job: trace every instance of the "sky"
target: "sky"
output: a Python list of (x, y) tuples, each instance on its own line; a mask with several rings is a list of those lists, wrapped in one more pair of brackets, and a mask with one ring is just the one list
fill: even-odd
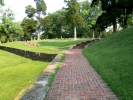
[[(25, 7), (29, 5), (33, 5), (31, 6), (35, 7), (35, 3), (34, 0), (4, 0), (5, 4), (5, 7), (3, 8), (7, 8), (10, 7), (12, 11), (13, 10), (15, 14), (15, 20), (18, 21), (22, 21), (24, 17), (26, 17), (25, 11)], [(44, 0), (47, 6), (47, 13), (52, 13), (60, 9), (62, 9), (63, 6), (65, 6), (64, 1), (65, 0)]]

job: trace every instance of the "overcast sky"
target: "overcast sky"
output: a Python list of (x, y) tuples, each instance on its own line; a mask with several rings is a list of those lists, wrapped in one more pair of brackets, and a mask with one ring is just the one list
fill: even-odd
[[(34, 0), (4, 0), (6, 6), (4, 7), (7, 8), (9, 7), (14, 11), (15, 15), (15, 20), (18, 21), (22, 21), (25, 16), (26, 16), (25, 11), (25, 6), (30, 5), (36, 6), (35, 5), (35, 4)], [(60, 9), (64, 6), (65, 6), (64, 1), (65, 0), (44, 0), (47, 6), (47, 13), (50, 12), (51, 13), (56, 11)]]

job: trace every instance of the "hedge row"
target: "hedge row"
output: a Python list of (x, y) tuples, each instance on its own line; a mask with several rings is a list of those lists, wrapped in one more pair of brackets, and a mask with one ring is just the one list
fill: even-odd
[(0, 49), (3, 50), (16, 54), (23, 57), (29, 58), (33, 60), (43, 61), (50, 62), (54, 59), (57, 54), (48, 54), (44, 53), (34, 52), (23, 50), (15, 48), (8, 47), (2, 46), (0, 46)]

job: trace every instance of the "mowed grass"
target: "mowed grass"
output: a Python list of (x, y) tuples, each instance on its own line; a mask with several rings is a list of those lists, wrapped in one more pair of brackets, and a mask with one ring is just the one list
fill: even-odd
[(1, 46), (5, 46), (9, 47), (18, 48), (24, 50), (26, 50), (36, 52), (41, 52), (50, 54), (53, 53), (51, 54), (56, 54), (60, 53), (60, 51), (52, 49), (53, 48), (50, 48), (42, 46), (38, 47), (34, 46), (29, 46), (21, 42), (10, 42), (6, 43), (0, 44)]
[[(19, 56), (2, 50), (0, 50), (0, 100), (14, 100), (14, 98), (18, 96), (21, 91), (23, 93), (18, 97), (20, 98), (29, 87), (31, 85), (35, 82), (36, 79), (47, 66), (49, 63), (47, 62), (33, 61), (29, 59), (22, 57)], [(40, 44), (40, 47), (36, 47), (28, 46), (20, 42), (12, 42), (1, 44), (0, 45), (5, 46), (17, 48), (30, 51), (40, 52), (58, 54), (62, 52), (58, 50), (59, 48), (64, 49), (69, 48), (69, 46), (79, 43), (79, 42), (89, 40), (87, 39), (81, 39), (79, 40), (75, 40), (77, 41), (71, 40), (56, 40), (36, 41), (32, 41)], [(53, 74), (53, 78), (52, 76), (48, 85), (52, 84), (54, 76)], [(59, 68), (58, 66), (56, 70)]]
[(120, 100), (132, 100), (133, 98), (133, 27), (131, 27), (131, 28), (117, 32), (109, 36), (108, 37), (96, 42), (89, 45), (87, 49), (86, 47), (83, 51), (83, 53), (87, 58), (90, 63), (101, 76), (108, 84)]
[(6, 46), (10, 47), (17, 48), (30, 51), (38, 52), (42, 52), (52, 54), (50, 53), (55, 54), (57, 54), (62, 53), (58, 50), (56, 49), (67, 49), (71, 46), (80, 42), (90, 40), (88, 39), (79, 39), (75, 40), (71, 39), (68, 39), (64, 40), (48, 40), (34, 41), (30, 41), (33, 43), (39, 44), (40, 46), (41, 47), (29, 46), (21, 42), (12, 42), (0, 44), (2, 46)]
[(20, 92), (20, 91), (24, 90), (25, 92), (29, 87), (30, 85), (34, 83), (36, 79), (40, 74), (46, 67), (49, 63), (47, 62), (33, 61), (29, 59), (18, 56), (14, 54), (10, 53), (0, 50), (0, 100), (14, 100), (15, 96), (16, 98)]
[(39, 41), (36, 42), (41, 46), (48, 47), (46, 48), (60, 49), (67, 49), (71, 46), (80, 42), (86, 41), (91, 39), (79, 39), (75, 40), (71, 39), (67, 39), (65, 40), (47, 40), (37, 42)]

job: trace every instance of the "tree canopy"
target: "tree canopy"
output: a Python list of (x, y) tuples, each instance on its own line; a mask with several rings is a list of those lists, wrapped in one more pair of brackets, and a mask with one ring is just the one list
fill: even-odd
[[(117, 24), (119, 24), (124, 28), (128, 27), (127, 26), (128, 15), (132, 13), (133, 11), (133, 6), (132, 8), (133, 2), (132, 0), (92, 0), (92, 5), (97, 5), (99, 1), (102, 3), (102, 7), (103, 13), (99, 18), (97, 23), (102, 24), (99, 26), (105, 27), (103, 26), (107, 26), (105, 28), (109, 26), (113, 25), (113, 31), (116, 32), (117, 30)], [(103, 21), (100, 22), (100, 20), (104, 20), (105, 22), (104, 24), (102, 23)]]
[[(75, 41), (78, 37), (82, 38), (83, 37), (87, 38), (88, 37), (96, 38), (100, 37), (104, 37), (111, 34), (113, 29), (113, 33), (117, 31), (118, 25), (124, 29), (128, 27), (133, 25), (133, 9), (132, 4), (133, 6), (133, 1), (131, 0), (92, 0), (92, 2), (88, 1), (90, 0), (85, 0), (81, 2), (78, 1), (80, 0), (64, 0), (65, 4), (66, 2), (66, 7), (62, 7), (64, 8), (58, 11), (51, 13), (46, 14), (47, 6), (44, 0), (34, 0), (34, 1), (36, 5), (34, 8), (32, 5), (27, 5), (25, 8), (25, 13), (27, 14), (27, 18), (26, 16), (21, 23), (15, 22), (14, 23), (14, 18), (15, 14), (13, 12), (10, 8), (3, 10), (2, 8), (4, 5), (4, 0), (0, 0), (0, 6), (1, 8), (0, 12), (2, 16), (1, 15), (0, 32), (0, 41), (4, 42), (8, 41), (17, 40), (30, 40), (32, 36), (36, 37), (36, 39), (40, 40), (40, 38), (43, 39), (47, 39), (47, 38), (51, 39), (56, 38), (74, 38)], [(110, 31), (108, 32), (107, 33), (107, 28), (111, 27), (112, 25), (113, 27), (114, 28), (108, 30)]]
[[(22, 27), (21, 28), (20, 23), (12, 21), (14, 20), (14, 15), (15, 15), (13, 11), (9, 8), (6, 9), (4, 10), (5, 9), (1, 9), (1, 12), (0, 12), (2, 16), (1, 16), (0, 31), (0, 42), (5, 42), (12, 41), (21, 40), (21, 37), (23, 37), (23, 33), (24, 35)], [(5, 4), (3, 2), (3, 0), (1, 0), (0, 3), (1, 5)]]
[(67, 9), (66, 20), (68, 20), (68, 22), (70, 22), (74, 27), (74, 40), (76, 40), (77, 36), (76, 28), (77, 26), (82, 24), (83, 20), (82, 16), (80, 14), (80, 4), (76, 1), (78, 0), (69, 0), (64, 2), (68, 3), (66, 4), (67, 6), (66, 11)]

